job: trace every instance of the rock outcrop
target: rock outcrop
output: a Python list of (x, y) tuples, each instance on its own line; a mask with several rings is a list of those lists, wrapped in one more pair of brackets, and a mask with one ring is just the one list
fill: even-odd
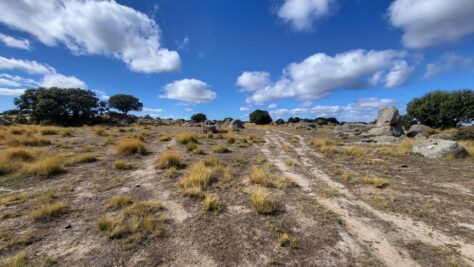
[(231, 129), (235, 131), (245, 128), (244, 127), (243, 122), (241, 120), (235, 119), (233, 120), (229, 123), (229, 127), (233, 128)]
[(373, 125), (358, 123), (347, 123), (345, 124), (340, 126), (336, 126), (334, 130), (334, 133), (336, 137), (340, 138), (344, 138), (357, 136), (361, 134), (366, 131), (370, 130), (373, 126)]
[(419, 124), (415, 124), (417, 125), (412, 125), (406, 135), (409, 137), (415, 137), (419, 135), (421, 135), (425, 137), (427, 137), (435, 131), (430, 127), (425, 125)]
[(455, 141), (444, 140), (440, 139), (430, 139), (428, 140), (422, 141), (413, 145), (412, 152), (420, 154), (428, 158), (439, 158), (448, 157), (461, 158), (465, 157), (469, 155), (465, 149)]
[(379, 109), (376, 126), (361, 135), (366, 136), (396, 136), (396, 137), (404, 135), (404, 131), (400, 121), (400, 116), (397, 108), (393, 106), (386, 106)]

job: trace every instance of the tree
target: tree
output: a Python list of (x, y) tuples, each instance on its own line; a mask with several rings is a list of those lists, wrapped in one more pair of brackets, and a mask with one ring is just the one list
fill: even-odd
[(291, 117), (289, 118), (288, 119), (288, 123), (296, 123), (300, 122), (300, 118), (298, 117)]
[(407, 106), (407, 111), (409, 116), (426, 125), (439, 128), (447, 128), (456, 126), (459, 122), (466, 122), (468, 123), (474, 121), (474, 91), (470, 90), (460, 90), (451, 92), (443, 91), (436, 91), (429, 93), (422, 97), (413, 99)]
[(14, 99), (15, 104), (21, 112), (30, 113), (34, 121), (39, 122), (48, 122), (62, 124), (78, 124), (92, 121), (96, 116), (99, 105), (99, 101), (94, 92), (77, 88), (54, 88), (46, 88), (30, 89), (26, 90), (20, 97)]
[(285, 121), (282, 119), (277, 119), (275, 122), (276, 125), (281, 125), (285, 124)]
[(272, 122), (272, 118), (271, 117), (267, 111), (257, 110), (256, 110), (249, 114), (249, 116), (250, 122), (254, 123), (258, 125), (263, 125), (268, 124)]
[(114, 108), (120, 111), (125, 115), (127, 115), (129, 111), (141, 111), (143, 107), (143, 105), (138, 98), (135, 97), (131, 95), (119, 94), (110, 97), (108, 101), (108, 104), (110, 108)]
[(191, 116), (191, 120), (196, 123), (198, 123), (203, 122), (207, 120), (207, 116), (205, 114), (201, 113), (197, 113)]

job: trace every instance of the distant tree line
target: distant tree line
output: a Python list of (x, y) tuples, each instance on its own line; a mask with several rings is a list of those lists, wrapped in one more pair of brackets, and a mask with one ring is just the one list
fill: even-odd
[(141, 102), (133, 96), (120, 94), (111, 96), (108, 102), (100, 100), (93, 91), (76, 88), (58, 88), (54, 87), (50, 88), (27, 89), (24, 93), (14, 100), (17, 110), (18, 117), (29, 115), (34, 122), (39, 123), (65, 124), (69, 125), (98, 122), (100, 116), (111, 108), (119, 110), (125, 117), (129, 111), (133, 110), (140, 111), (143, 106)]

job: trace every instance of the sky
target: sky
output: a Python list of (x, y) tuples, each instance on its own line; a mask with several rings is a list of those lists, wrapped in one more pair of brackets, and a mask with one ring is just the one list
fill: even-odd
[(310, 118), (321, 117), (334, 117), (346, 121), (372, 121), (382, 105), (396, 105), (402, 114), (410, 100), (437, 89), (454, 90), (474, 87), (474, 1), (470, 0), (236, 0), (119, 0), (115, 1), (57, 0), (1, 0), (0, 5), (0, 111), (14, 108), (13, 99), (29, 88), (46, 87), (82, 88), (92, 90), (103, 100), (115, 94), (123, 93), (137, 96), (144, 105), (144, 111), (134, 113), (140, 115), (148, 114), (165, 118), (188, 118), (196, 112), (206, 113), (209, 119), (233, 118), (248, 119), (248, 114), (255, 109), (268, 110), (274, 119), (295, 116)]

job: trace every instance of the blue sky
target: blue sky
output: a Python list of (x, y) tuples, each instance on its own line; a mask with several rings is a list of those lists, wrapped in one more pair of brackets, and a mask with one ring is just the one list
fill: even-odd
[(474, 43), (474, 2), (470, 0), (420, 0), (415, 3), (409, 0), (357, 0), (249, 0), (229, 1), (215, 0), (197, 1), (193, 0), (91, 1), (57, 0), (42, 1), (6, 0), (0, 3), (0, 111), (13, 108), (12, 99), (26, 88), (42, 86), (79, 87), (95, 90), (102, 99), (118, 93), (132, 94), (141, 99), (146, 110), (137, 114), (150, 114), (161, 117), (188, 118), (194, 113), (203, 112), (213, 119), (228, 117), (247, 119), (249, 112), (257, 108), (269, 110), (274, 118), (294, 116), (306, 117), (331, 116), (350, 121), (369, 121), (374, 119), (379, 106), (391, 104), (398, 106), (403, 113), (406, 105), (411, 99), (437, 89), (453, 90), (463, 88), (472, 88), (474, 63), (472, 47)]

